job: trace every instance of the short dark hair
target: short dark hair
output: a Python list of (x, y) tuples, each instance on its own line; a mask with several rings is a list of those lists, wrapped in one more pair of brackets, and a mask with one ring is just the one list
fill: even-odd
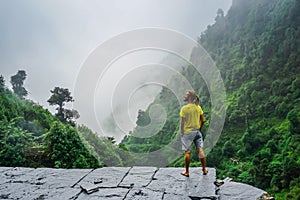
[(195, 101), (196, 97), (196, 94), (194, 90), (187, 90), (187, 93), (190, 95), (188, 97), (193, 101)]

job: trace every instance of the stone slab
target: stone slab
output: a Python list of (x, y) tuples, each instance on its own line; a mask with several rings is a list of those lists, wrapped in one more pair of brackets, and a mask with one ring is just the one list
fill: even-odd
[(118, 187), (120, 188), (102, 188), (98, 191), (91, 194), (81, 193), (76, 200), (113, 200), (123, 200), (126, 196), (130, 189), (128, 188), (122, 188)]
[(166, 193), (168, 194), (164, 194), (163, 200), (186, 200), (190, 199), (189, 196), (185, 195), (172, 194)]
[(54, 169), (44, 168), (35, 169), (38, 176), (38, 181), (41, 182), (45, 183), (46, 187), (51, 188), (49, 189), (55, 188), (74, 187), (78, 182), (92, 171), (92, 169)]
[(72, 188), (77, 182), (91, 171), (91, 169), (57, 169), (41, 168), (37, 169), (29, 168), (10, 168), (9, 170), (5, 170), (1, 175), (1, 182), (4, 184), (0, 184), (0, 199), (24, 199), (25, 196), (27, 200), (28, 199), (71, 199), (82, 191), (78, 188)]
[(90, 194), (99, 190), (99, 188), (96, 184), (88, 182), (82, 182), (80, 185), (80, 189), (81, 187), (84, 191), (85, 192), (88, 194)]
[[(13, 179), (18, 179), (24, 175), (24, 173), (27, 173), (35, 170), (31, 168), (22, 168), (5, 167), (0, 167), (0, 185), (5, 183), (12, 182)], [(20, 169), (21, 169), (23, 170), (21, 171)]]
[(84, 182), (88, 182), (97, 185), (97, 187), (102, 188), (114, 188), (118, 187), (118, 186), (127, 174), (129, 173), (130, 167), (106, 167), (102, 168), (96, 169), (90, 173), (85, 177), (78, 183), (80, 185), (86, 183)]
[(172, 194), (182, 196), (188, 196), (199, 197), (203, 198), (206, 197), (213, 198), (218, 196), (215, 193), (215, 189), (214, 182), (216, 179), (216, 171), (212, 168), (208, 168), (209, 173), (206, 175), (202, 175), (202, 172), (200, 168), (190, 168), (190, 177), (185, 177), (180, 174), (185, 168), (160, 168), (156, 173), (153, 181), (146, 187), (155, 191), (162, 191), (168, 194)]
[(163, 199), (164, 192), (159, 191), (155, 191), (145, 188), (134, 188), (129, 191), (129, 192), (126, 196), (125, 200), (158, 200)]
[(37, 169), (29, 168), (14, 168), (0, 167), (0, 200), (7, 199), (13, 200), (18, 199), (77, 200), (93, 199), (114, 200), (123, 199), (127, 200), (144, 199), (182, 200), (186, 199), (233, 200), (238, 199), (255, 200), (267, 192), (249, 185), (223, 180), (224, 184), (217, 187), (213, 184), (216, 180), (216, 171), (212, 168), (208, 168), (209, 172), (206, 176), (202, 174), (201, 168), (190, 168), (190, 177), (185, 177), (180, 174), (184, 168), (129, 167), (109, 167), (97, 169), (57, 169), (41, 168)]
[(122, 181), (119, 186), (128, 187), (135, 187), (139, 188), (141, 187), (145, 187), (151, 182), (154, 175), (158, 169), (159, 168), (153, 167), (132, 167), (127, 175)]
[(227, 182), (220, 186), (220, 191), (219, 189), (218, 193), (220, 196), (219, 200), (237, 200), (241, 199), (248, 200), (256, 200), (261, 196), (266, 193), (266, 192), (262, 190), (246, 184), (234, 182)]

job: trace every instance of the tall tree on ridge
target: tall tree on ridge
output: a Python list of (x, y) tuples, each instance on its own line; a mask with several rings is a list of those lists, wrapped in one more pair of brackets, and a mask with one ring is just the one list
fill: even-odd
[(1, 74), (0, 77), (0, 91), (3, 91), (5, 86), (5, 80), (3, 76)]
[(23, 70), (19, 70), (16, 75), (12, 76), (11, 77), (11, 81), (10, 81), (13, 87), (13, 89), (14, 93), (18, 95), (19, 97), (24, 98), (28, 94), (27, 90), (23, 87), (24, 81), (25, 80), (27, 75), (26, 76), (26, 72)]
[(80, 118), (79, 117), (79, 113), (75, 110), (71, 109), (73, 110), (63, 108), (64, 104), (70, 102), (74, 102), (74, 100), (72, 96), (71, 95), (70, 91), (66, 88), (55, 87), (52, 91), (51, 89), (50, 91), (52, 94), (50, 98), (48, 99), (48, 103), (51, 105), (58, 105), (56, 116), (58, 116), (62, 122), (70, 122), (73, 126), (74, 124), (73, 118), (74, 119)]

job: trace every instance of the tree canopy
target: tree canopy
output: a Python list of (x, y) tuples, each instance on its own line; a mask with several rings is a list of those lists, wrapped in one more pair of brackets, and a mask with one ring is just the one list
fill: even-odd
[(10, 83), (11, 82), (14, 93), (18, 95), (19, 97), (23, 97), (27, 96), (28, 92), (27, 91), (23, 86), (25, 80), (27, 75), (25, 71), (23, 70), (19, 70), (16, 75), (12, 76), (11, 75), (11, 79)]
[(79, 114), (77, 111), (72, 109), (72, 110), (64, 108), (63, 106), (67, 103), (69, 102), (73, 102), (74, 100), (71, 94), (67, 88), (65, 88), (55, 87), (54, 89), (50, 91), (52, 94), (48, 100), (48, 103), (51, 105), (57, 105), (59, 106), (55, 109), (57, 110), (56, 116), (60, 118), (60, 120), (65, 122), (69, 122), (72, 124), (76, 123), (72, 120), (79, 118), (80, 115)]

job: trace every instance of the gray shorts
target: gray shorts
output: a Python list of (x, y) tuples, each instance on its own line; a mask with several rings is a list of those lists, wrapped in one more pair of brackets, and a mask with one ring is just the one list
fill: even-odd
[(203, 140), (201, 132), (198, 130), (194, 130), (190, 132), (191, 133), (181, 135), (182, 149), (182, 150), (187, 151), (191, 149), (191, 146), (194, 141), (194, 143), (196, 148), (203, 148)]

